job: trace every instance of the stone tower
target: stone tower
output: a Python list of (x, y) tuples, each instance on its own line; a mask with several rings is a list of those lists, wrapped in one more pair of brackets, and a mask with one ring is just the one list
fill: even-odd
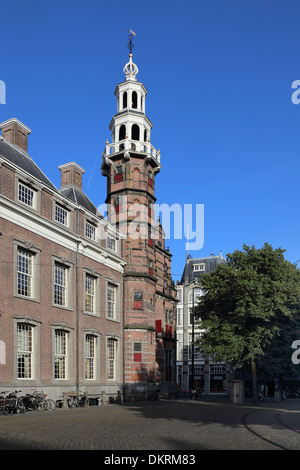
[(171, 275), (171, 255), (165, 244), (163, 228), (154, 213), (156, 176), (161, 170), (160, 151), (155, 149), (150, 141), (152, 124), (145, 112), (145, 106), (147, 91), (144, 85), (136, 79), (138, 68), (133, 61), (132, 48), (130, 48), (129, 60), (124, 67), (125, 80), (116, 86), (115, 93), (117, 104), (117, 113), (112, 117), (109, 127), (111, 134), (111, 144), (107, 140), (102, 159), (101, 172), (107, 179), (107, 207), (109, 221), (114, 224), (126, 237), (123, 243), (123, 256), (126, 261), (124, 283), (124, 375), (125, 390), (129, 393), (147, 394), (156, 387), (170, 391), (174, 388), (175, 376), (175, 290)]

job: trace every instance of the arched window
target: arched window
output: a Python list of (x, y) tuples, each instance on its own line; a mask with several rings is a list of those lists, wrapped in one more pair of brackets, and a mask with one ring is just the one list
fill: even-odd
[(147, 131), (145, 128), (144, 133), (144, 142), (147, 142)]
[(132, 129), (132, 137), (131, 135), (132, 140), (139, 140), (140, 136), (140, 132), (139, 127), (137, 124), (133, 124)]
[(126, 135), (126, 128), (124, 124), (120, 126), (119, 133), (119, 141), (122, 140), (124, 140)]
[(134, 91), (132, 93), (132, 108), (137, 109), (137, 93), (138, 92)]
[(126, 90), (123, 94), (123, 108), (127, 108), (127, 93)]

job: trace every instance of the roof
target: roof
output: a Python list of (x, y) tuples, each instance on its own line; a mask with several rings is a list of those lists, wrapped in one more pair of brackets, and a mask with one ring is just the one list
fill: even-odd
[(24, 152), (20, 149), (20, 150), (15, 146), (4, 139), (0, 138), (0, 155), (29, 174), (43, 183), (54, 191), (58, 191), (56, 187), (52, 183), (45, 175), (36, 164), (29, 155)]
[(71, 186), (58, 190), (50, 180), (46, 176), (29, 155), (11, 143), (0, 137), (0, 155), (8, 161), (17, 166), (33, 177), (41, 182), (55, 192), (58, 193), (97, 216), (102, 216), (94, 205), (81, 189)]
[(90, 200), (82, 190), (74, 186), (70, 186), (63, 188), (59, 191), (63, 196), (74, 202), (75, 204), (80, 206), (87, 210), (95, 215), (100, 216), (100, 214), (97, 208), (96, 207)]
[[(221, 255), (219, 256), (214, 256), (198, 258), (191, 258), (187, 259), (180, 283), (186, 285), (192, 282), (198, 278), (204, 273), (210, 273), (216, 269), (218, 264), (226, 264), (226, 259)], [(194, 271), (193, 266), (197, 264), (202, 264), (203, 262), (205, 265), (205, 271), (201, 272), (197, 271)]]

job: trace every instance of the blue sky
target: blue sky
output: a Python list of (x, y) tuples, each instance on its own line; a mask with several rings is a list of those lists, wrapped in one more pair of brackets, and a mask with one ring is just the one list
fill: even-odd
[[(97, 207), (104, 202), (106, 195), (106, 180), (100, 173), (101, 157), (107, 139), (111, 140), (108, 124), (116, 110), (114, 87), (124, 79), (123, 68), (128, 59), (128, 32), (131, 27), (136, 33), (133, 57), (139, 68), (138, 80), (143, 82), (147, 89), (146, 113), (153, 123), (152, 144), (161, 150), (162, 169), (156, 180), (156, 195), (160, 204), (204, 204), (204, 245), (201, 250), (189, 252), (192, 257), (231, 252), (242, 248), (243, 242), (260, 248), (265, 242), (286, 249), (286, 258), (293, 262), (300, 260), (300, 210), (299, 206), (300, 178), (300, 106), (292, 103), (292, 82), (300, 79), (299, 51), (300, 47), (300, 2), (296, 0), (184, 0), (154, 0), (150, 2), (131, 0), (16, 0), (1, 4), (1, 48), (0, 79), (6, 83), (6, 104), (0, 104), (0, 122), (15, 116), (33, 130), (29, 138), (29, 153), (54, 184), (60, 186), (59, 165), (74, 160), (85, 169), (83, 189)], [(180, 279), (186, 259), (185, 240), (170, 240), (166, 241), (173, 255), (172, 271), (174, 280)]]

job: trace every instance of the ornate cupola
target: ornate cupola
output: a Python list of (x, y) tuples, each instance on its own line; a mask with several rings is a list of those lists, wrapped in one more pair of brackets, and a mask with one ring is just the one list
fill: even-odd
[(130, 49), (129, 60), (125, 65), (123, 69), (125, 76), (125, 80), (117, 85), (114, 92), (117, 100), (117, 113), (113, 116), (109, 126), (111, 133), (111, 144), (107, 140), (103, 156), (103, 160), (101, 168), (103, 175), (107, 175), (108, 166), (123, 152), (125, 158), (129, 158), (131, 152), (138, 153), (153, 160), (152, 164), (155, 168), (157, 173), (160, 169), (160, 151), (155, 149), (152, 145), (150, 140), (151, 132), (153, 125), (145, 113), (145, 103), (147, 92), (146, 88), (141, 82), (137, 81), (138, 67), (133, 61), (132, 46), (131, 36), (129, 45)]

